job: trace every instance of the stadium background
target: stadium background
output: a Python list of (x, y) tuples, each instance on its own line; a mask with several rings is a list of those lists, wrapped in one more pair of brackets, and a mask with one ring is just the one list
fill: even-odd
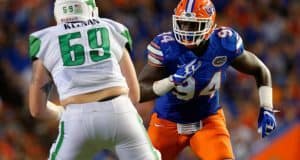
[[(217, 11), (217, 24), (232, 27), (240, 33), (248, 50), (252, 51), (265, 62), (271, 71), (273, 80), (274, 98), (274, 106), (282, 111), (277, 116), (279, 126), (275, 133), (269, 137), (262, 140), (256, 131), (257, 127), (258, 98), (254, 78), (238, 73), (231, 69), (228, 72), (226, 84), (222, 86), (221, 102), (225, 109), (228, 127), (230, 131), (234, 151), (237, 159), (273, 159), (279, 160), (300, 159), (299, 153), (300, 149), (300, 85), (299, 81), (300, 75), (300, 0), (213, 0)], [(31, 74), (31, 65), (27, 55), (29, 33), (50, 25), (56, 25), (52, 15), (53, 0), (0, 0), (0, 160), (35, 160), (46, 159), (49, 148), (57, 133), (57, 121), (38, 121), (30, 117), (27, 107), (27, 92)], [(158, 33), (171, 30), (172, 21), (171, 16), (178, 0), (98, 0), (101, 17), (107, 17), (118, 21), (128, 26), (133, 38), (134, 51), (132, 55), (138, 74), (146, 60), (144, 51), (148, 42)], [(138, 110), (142, 115), (146, 126), (150, 116), (152, 102), (137, 105)], [(186, 149), (180, 156), (180, 160), (190, 160), (195, 159), (190, 150)], [(102, 159), (109, 154), (105, 151), (99, 152), (94, 159)]]

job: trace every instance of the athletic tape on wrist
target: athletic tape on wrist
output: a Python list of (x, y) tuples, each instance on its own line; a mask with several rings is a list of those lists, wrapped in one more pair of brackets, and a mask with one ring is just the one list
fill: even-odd
[(261, 107), (265, 107), (265, 108), (273, 110), (273, 103), (272, 92), (272, 88), (269, 86), (260, 86), (258, 90), (259, 98), (260, 105)]
[(173, 84), (169, 79), (169, 77), (158, 81), (156, 81), (153, 83), (153, 87), (152, 88), (154, 93), (159, 96), (163, 95), (170, 91), (174, 86), (174, 82)]

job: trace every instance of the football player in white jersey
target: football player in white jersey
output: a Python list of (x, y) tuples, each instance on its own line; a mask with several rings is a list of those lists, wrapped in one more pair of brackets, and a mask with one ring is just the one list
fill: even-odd
[[(136, 73), (128, 52), (131, 48), (131, 39), (127, 28), (123, 25), (112, 20), (98, 17), (98, 10), (96, 6), (95, 0), (55, 0), (54, 14), (58, 25), (35, 32), (30, 35), (29, 54), (33, 61), (33, 73), (29, 93), (29, 107), (32, 116), (38, 118), (56, 118), (60, 119), (59, 134), (50, 151), (49, 159), (54, 160), (71, 160), (76, 158), (85, 142), (91, 140), (97, 143), (98, 147), (114, 149), (120, 160), (153, 160), (160, 159), (159, 152), (156, 151), (149, 140), (141, 119), (133, 105), (139, 101), (140, 93)], [(54, 104), (48, 100), (49, 93), (52, 91), (52, 85), (55, 85), (58, 91), (60, 106)]]

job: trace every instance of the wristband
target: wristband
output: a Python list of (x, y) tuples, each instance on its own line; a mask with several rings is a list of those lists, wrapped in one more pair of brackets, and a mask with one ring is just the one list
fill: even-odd
[(153, 87), (152, 88), (154, 93), (159, 96), (163, 95), (168, 92), (175, 86), (174, 83), (172, 83), (169, 79), (169, 77), (163, 79), (162, 80), (156, 81), (153, 83)]
[(258, 90), (259, 98), (259, 102), (261, 107), (263, 107), (272, 111), (273, 110), (272, 89), (270, 86), (260, 86)]

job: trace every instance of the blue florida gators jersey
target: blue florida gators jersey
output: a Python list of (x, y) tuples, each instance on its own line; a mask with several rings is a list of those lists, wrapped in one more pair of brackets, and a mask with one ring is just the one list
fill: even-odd
[(198, 121), (217, 112), (217, 110), (221, 107), (219, 103), (219, 91), (221, 84), (225, 79), (225, 72), (229, 65), (235, 58), (243, 53), (244, 49), (242, 40), (238, 33), (232, 29), (227, 27), (222, 27), (214, 30), (209, 40), (209, 43), (207, 48), (201, 56), (197, 56), (191, 50), (180, 44), (176, 41), (172, 32), (163, 33), (155, 37), (153, 41), (147, 46), (148, 60), (148, 64), (149, 64), (155, 67), (165, 67), (165, 68), (169, 75), (174, 74), (179, 67), (198, 57), (201, 61), (201, 66), (192, 77), (188, 78), (186, 82), (182, 85), (177, 86), (172, 90), (164, 95), (161, 96), (156, 99), (154, 110), (158, 115), (158, 117), (180, 123), (189, 123)]

